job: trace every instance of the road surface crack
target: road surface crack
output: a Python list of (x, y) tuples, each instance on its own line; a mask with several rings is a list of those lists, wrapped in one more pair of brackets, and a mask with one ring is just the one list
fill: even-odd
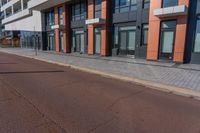
[(99, 124), (95, 127), (89, 130), (87, 133), (91, 133), (100, 128), (112, 122), (115, 118), (113, 116), (113, 118), (104, 122)]
[(144, 92), (144, 90), (140, 90), (142, 91), (135, 92), (130, 94), (126, 96), (121, 97), (115, 100), (108, 108), (109, 109), (110, 109), (120, 102), (131, 97), (135, 95), (137, 95)]
[(42, 118), (44, 118), (48, 121), (52, 123), (58, 127), (63, 133), (67, 133), (67, 132), (61, 125), (50, 118), (42, 112), (38, 109), (40, 108), (38, 108), (27, 98), (16, 88), (15, 88), (7, 82), (2, 79), (1, 78), (2, 83), (3, 83), (8, 86), (17, 94), (22, 98), (29, 104), (40, 114)]

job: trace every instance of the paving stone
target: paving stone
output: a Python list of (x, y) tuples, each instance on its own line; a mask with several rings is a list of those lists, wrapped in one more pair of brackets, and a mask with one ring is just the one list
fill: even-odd
[[(147, 61), (143, 59), (139, 59), (120, 57), (108, 57), (90, 56), (83, 54), (71, 53), (73, 54), (60, 54), (53, 52), (49, 52), (39, 51), (37, 57), (40, 58), (44, 59), (77, 66), (106, 72), (108, 73), (121, 75), (131, 77), (137, 78), (145, 80), (153, 81), (165, 84), (170, 85), (186, 88), (195, 90), (200, 91), (200, 65), (194, 64), (182, 64), (176, 65), (175, 63), (159, 62), (151, 61)], [(8, 52), (29, 56), (35, 56), (35, 54), (34, 50), (30, 49), (12, 48), (6, 48), (4, 49), (0, 49), (0, 51)]]

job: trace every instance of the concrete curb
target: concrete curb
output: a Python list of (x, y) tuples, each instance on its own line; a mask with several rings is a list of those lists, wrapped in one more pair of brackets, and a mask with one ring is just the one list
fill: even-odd
[(32, 56), (23, 55), (16, 53), (12, 53), (8, 51), (0, 51), (2, 52), (19, 56), (33, 59), (38, 60), (44, 62), (45, 62), (62, 66), (69, 67), (73, 69), (79, 70), (85, 72), (92, 73), (90, 74), (95, 74), (108, 78), (116, 79), (119, 80), (129, 82), (138, 84), (152, 89), (157, 90), (164, 92), (171, 93), (178, 95), (187, 97), (192, 98), (199, 100), (200, 100), (200, 92), (192, 90), (186, 88), (182, 88), (169, 85), (162, 84), (151, 81), (143, 80), (135, 78), (129, 77), (113, 74), (106, 73), (104, 72), (91, 69), (80, 67), (73, 65), (62, 63), (45, 59), (40, 58)]

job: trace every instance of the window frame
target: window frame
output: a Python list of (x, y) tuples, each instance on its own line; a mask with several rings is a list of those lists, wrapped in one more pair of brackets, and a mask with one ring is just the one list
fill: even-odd
[[(76, 21), (85, 20), (87, 17), (87, 9), (86, 2), (79, 2), (81, 3), (77, 3), (73, 5), (72, 4), (71, 13), (71, 21)], [(76, 6), (79, 6), (79, 10), (78, 10), (79, 12), (76, 16), (76, 14), (75, 10), (76, 12)]]
[[(128, 5), (121, 5), (121, 4), (120, 0), (115, 0), (115, 2), (114, 7), (115, 5), (114, 12), (117, 13), (124, 13), (134, 11), (138, 10), (137, 9), (137, 4), (138, 6), (137, 0), (135, 1), (137, 2), (133, 4), (132, 2), (135, 0), (129, 0), (129, 1)], [(128, 10), (127, 11), (123, 11), (123, 12), (120, 10), (124, 9), (127, 8)], [(119, 5), (116, 5), (116, 1), (118, 4)], [(136, 7), (134, 10), (133, 7)]]
[[(176, 5), (171, 6), (167, 6), (163, 5), (166, 3), (163, 1), (167, 1), (166, 0), (162, 0), (162, 8), (166, 8), (176, 6), (180, 3), (178, 2), (180, 1), (176, 0)], [(170, 0), (168, 0), (168, 1), (169, 1)]]

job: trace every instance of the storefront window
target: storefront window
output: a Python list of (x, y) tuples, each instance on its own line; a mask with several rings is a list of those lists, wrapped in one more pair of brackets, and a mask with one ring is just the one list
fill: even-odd
[(194, 48), (194, 52), (196, 52), (200, 53), (200, 20), (197, 20), (196, 34), (195, 43)]
[(178, 4), (178, 0), (163, 0), (163, 7), (168, 7), (177, 6)]

